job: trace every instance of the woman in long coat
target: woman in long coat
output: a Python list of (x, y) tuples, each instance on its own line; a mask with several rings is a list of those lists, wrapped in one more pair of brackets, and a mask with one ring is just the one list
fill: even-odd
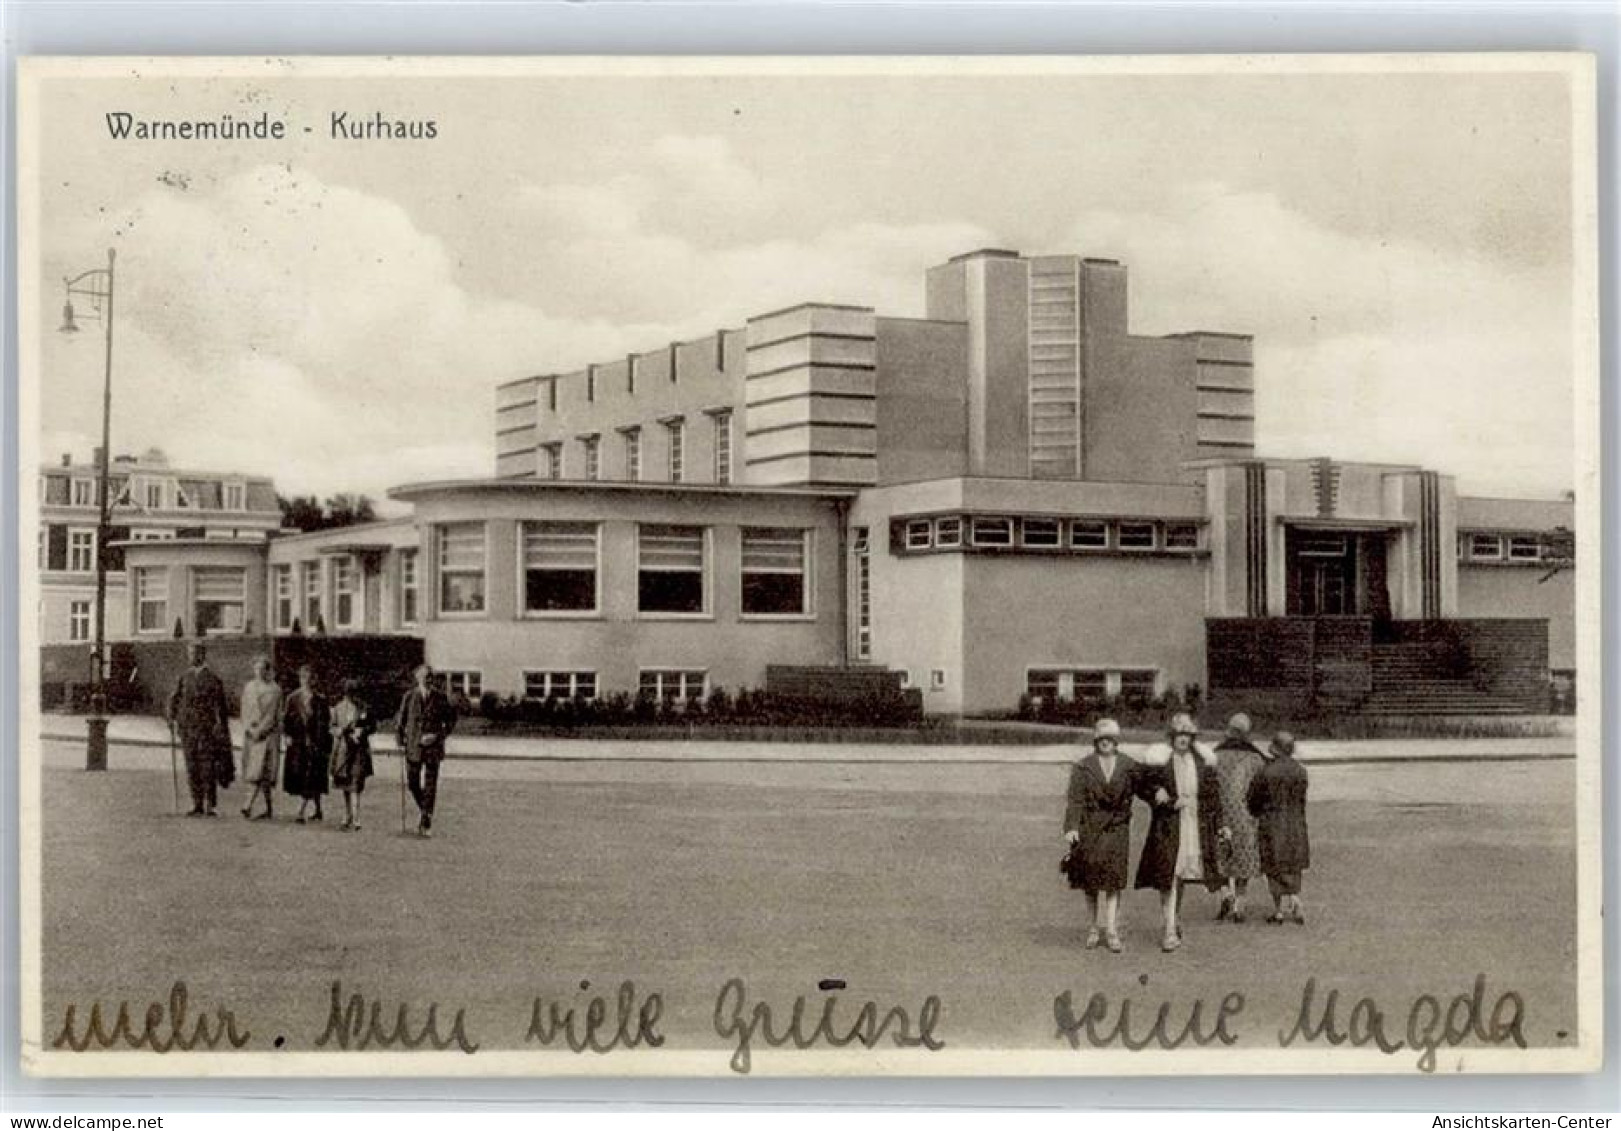
[(314, 803), (313, 821), (323, 820), (321, 799), (328, 789), (331, 734), (330, 710), (326, 701), (315, 688), (313, 670), (307, 665), (299, 668), (300, 687), (287, 697), (283, 720), (283, 731), (286, 741), (283, 789), (301, 800), (297, 823), (304, 824), (306, 810), (310, 803)]
[(1131, 777), (1134, 763), (1117, 749), (1120, 729), (1113, 719), (1100, 719), (1094, 728), (1093, 751), (1074, 764), (1070, 776), (1064, 825), (1066, 838), (1071, 847), (1065, 864), (1070, 886), (1084, 891), (1092, 921), (1084, 943), (1089, 950), (1103, 942), (1111, 952), (1118, 953), (1123, 949), (1117, 922), (1120, 893), (1128, 883), (1131, 815), (1134, 797)]
[(1152, 818), (1136, 874), (1135, 888), (1160, 892), (1164, 931), (1161, 948), (1169, 953), (1181, 946), (1180, 905), (1184, 886), (1191, 882), (1202, 882), (1213, 891), (1223, 886), (1215, 852), (1226, 827), (1221, 822), (1221, 799), (1214, 755), (1196, 746), (1197, 728), (1188, 714), (1177, 714), (1170, 725), (1171, 746), (1151, 748), (1135, 777), (1135, 794), (1150, 806)]
[(1218, 844), (1218, 859), (1225, 884), (1217, 919), (1243, 923), (1246, 918), (1246, 898), (1249, 881), (1261, 873), (1256, 836), (1256, 824), (1248, 809), (1248, 791), (1251, 782), (1270, 757), (1250, 742), (1251, 723), (1247, 716), (1240, 712), (1229, 720), (1225, 739), (1215, 747), (1223, 820), (1231, 834)]
[(273, 794), (277, 779), (282, 717), (282, 692), (273, 679), (273, 668), (268, 658), (260, 657), (254, 661), (254, 676), (244, 687), (241, 698), (243, 730), (243, 774), (245, 782), (253, 789), (242, 811), (243, 818), (251, 818), (254, 802), (262, 794), (264, 798), (264, 812), (256, 819), (269, 820), (273, 815)]
[(363, 702), (359, 698), (359, 683), (353, 679), (344, 681), (342, 696), (332, 711), (331, 728), (333, 739), (332, 783), (343, 792), (345, 808), (344, 830), (359, 831), (359, 801), (367, 779), (374, 774), (369, 739), (375, 728), (375, 724)]
[(1285, 921), (1285, 914), (1297, 924), (1305, 924), (1300, 899), (1302, 872), (1310, 866), (1310, 845), (1306, 820), (1307, 772), (1294, 758), (1295, 740), (1288, 732), (1275, 734), (1269, 749), (1274, 758), (1254, 778), (1248, 790), (1248, 807), (1257, 820), (1260, 863), (1268, 881), (1275, 907), (1268, 921), (1278, 923)]

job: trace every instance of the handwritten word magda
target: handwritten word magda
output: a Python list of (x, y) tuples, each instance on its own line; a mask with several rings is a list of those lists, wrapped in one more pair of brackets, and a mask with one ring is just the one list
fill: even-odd
[(902, 1006), (892, 1006), (881, 1013), (878, 1003), (868, 1000), (858, 1008), (853, 1018), (835, 1019), (840, 1000), (836, 992), (827, 994), (814, 1023), (807, 1028), (806, 1013), (809, 1007), (805, 995), (795, 997), (785, 1024), (777, 1030), (772, 1006), (765, 1002), (750, 1003), (746, 982), (736, 977), (725, 983), (717, 997), (712, 1021), (718, 1036), (736, 1043), (729, 1064), (736, 1073), (747, 1074), (752, 1067), (752, 1046), (757, 1037), (767, 1045), (778, 1048), (790, 1045), (801, 1050), (820, 1044), (839, 1049), (856, 1042), (871, 1050), (887, 1036), (896, 1047), (938, 1050), (946, 1046), (935, 1034), (940, 1018), (941, 1004), (937, 995), (926, 996), (919, 1009), (915, 1035), (911, 1015)]
[(410, 1004), (400, 1003), (390, 1027), (383, 1024), (383, 1004), (369, 1001), (357, 992), (344, 1001), (341, 982), (336, 980), (330, 986), (330, 1007), (326, 1027), (315, 1043), (317, 1047), (324, 1047), (330, 1042), (344, 1050), (375, 1047), (414, 1049), (426, 1044), (436, 1051), (453, 1046), (470, 1055), (480, 1047), (467, 1036), (465, 1009), (456, 1009), (449, 1033), (442, 1036), (438, 1030), (438, 1003), (430, 1003), (423, 1019), (413, 1032)]
[(1426, 993), (1413, 1000), (1408, 1008), (1404, 1041), (1400, 1030), (1394, 1040), (1387, 1029), (1385, 1012), (1371, 996), (1357, 1000), (1342, 1028), (1339, 1012), (1339, 990), (1330, 990), (1319, 1006), (1315, 976), (1306, 982), (1294, 1028), (1279, 1033), (1279, 1044), (1286, 1048), (1298, 1038), (1306, 1042), (1325, 1040), (1334, 1047), (1349, 1042), (1354, 1048), (1375, 1045), (1387, 1055), (1409, 1048), (1421, 1052), (1416, 1066), (1427, 1074), (1435, 1070), (1437, 1049), (1443, 1044), (1453, 1048), (1472, 1036), (1486, 1045), (1500, 1045), (1512, 1040), (1521, 1050), (1527, 1047), (1523, 1031), (1524, 1000), (1513, 990), (1499, 995), (1488, 1014), (1485, 1008), (1486, 976), (1478, 974), (1471, 993), (1454, 996), (1444, 1015), (1438, 998)]
[(1228, 1025), (1245, 1008), (1245, 997), (1238, 993), (1227, 993), (1217, 1006), (1213, 1022), (1207, 1023), (1205, 1017), (1206, 1004), (1202, 999), (1194, 1001), (1183, 1014), (1169, 1001), (1161, 1001), (1146, 1028), (1134, 1028), (1132, 1019), (1134, 1000), (1129, 997), (1122, 1001), (1111, 1019), (1111, 1004), (1107, 994), (1093, 993), (1079, 1016), (1075, 1014), (1071, 992), (1066, 990), (1054, 999), (1053, 1007), (1058, 1036), (1068, 1041), (1071, 1049), (1079, 1049), (1083, 1034), (1092, 1047), (1104, 1047), (1116, 1044), (1132, 1051), (1139, 1051), (1152, 1045), (1168, 1050), (1178, 1048), (1189, 1041), (1200, 1047), (1216, 1042), (1232, 1046), (1238, 1039)]
[[(663, 1007), (662, 994), (651, 992), (638, 1004), (636, 983), (626, 980), (618, 987), (614, 1016), (610, 1022), (607, 1002), (600, 994), (589, 997), (582, 1014), (574, 1004), (565, 1005), (557, 1001), (547, 1002), (538, 996), (533, 999), (530, 1025), (524, 1040), (550, 1046), (560, 1037), (573, 1052), (607, 1053), (617, 1048), (636, 1048), (644, 1043), (653, 1048), (663, 1046), (664, 1038), (657, 1030)], [(590, 990), (590, 981), (581, 981), (578, 989), (583, 993)]]
[(210, 1050), (219, 1048), (222, 1042), (233, 1048), (240, 1048), (248, 1043), (252, 1033), (245, 1030), (239, 1033), (233, 1011), (223, 1007), (216, 1008), (212, 1023), (207, 1015), (198, 1016), (187, 1034), (188, 990), (185, 981), (176, 981), (172, 986), (167, 1004), (152, 1002), (146, 1009), (144, 1022), (138, 1033), (131, 1022), (129, 1002), (120, 1002), (111, 1030), (107, 1029), (101, 1002), (92, 1003), (84, 1033), (76, 1032), (77, 1007), (71, 1004), (66, 1008), (61, 1029), (53, 1042), (53, 1048), (84, 1051), (94, 1045), (103, 1050), (120, 1043), (136, 1049), (145, 1048), (162, 1054), (175, 1049), (189, 1051), (200, 1046)]

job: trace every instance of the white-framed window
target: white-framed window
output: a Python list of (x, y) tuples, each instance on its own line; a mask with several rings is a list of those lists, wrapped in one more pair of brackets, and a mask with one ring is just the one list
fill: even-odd
[(97, 506), (96, 488), (97, 480), (93, 478), (83, 477), (74, 477), (71, 483), (71, 505), (84, 507)]
[(141, 499), (141, 505), (148, 509), (163, 509), (165, 505), (165, 497), (164, 482), (159, 479), (148, 479), (142, 484)]
[(962, 542), (962, 518), (953, 516), (935, 519), (934, 539), (936, 548), (950, 548), (959, 547)]
[(642, 669), (639, 674), (639, 691), (662, 701), (700, 699), (706, 694), (707, 672), (700, 670), (662, 669)]
[(295, 587), (292, 566), (287, 564), (278, 564), (273, 567), (272, 597), (273, 603), (273, 624), (275, 629), (283, 631), (289, 630), (295, 617), (296, 602)]
[(307, 631), (313, 631), (322, 618), (323, 600), (322, 569), (320, 561), (305, 561), (300, 564), (302, 590), (303, 628)]
[(1543, 555), (1543, 542), (1539, 535), (1510, 535), (1507, 539), (1507, 558), (1513, 561), (1540, 561)]
[(810, 613), (810, 588), (807, 580), (811, 531), (797, 528), (743, 528), (741, 534), (741, 612), (753, 616), (802, 616)]
[(1059, 519), (1029, 517), (1022, 520), (1021, 527), (1021, 539), (1024, 546), (1034, 548), (1058, 548), (1061, 544), (1061, 531)]
[(246, 509), (245, 496), (245, 484), (238, 481), (227, 481), (222, 484), (223, 509), (230, 511), (241, 511)]
[(622, 434), (623, 438), (625, 475), (626, 479), (633, 482), (642, 480), (641, 442), (642, 436), (640, 427), (626, 428)]
[(68, 554), (68, 570), (76, 572), (90, 572), (95, 569), (96, 533), (95, 529), (73, 529), (69, 531)]
[(706, 611), (706, 531), (703, 527), (643, 524), (638, 528), (638, 609), (643, 613), (699, 615)]
[(1467, 540), (1467, 555), (1472, 560), (1501, 560), (1503, 556), (1503, 539), (1500, 535), (1485, 533), (1471, 533)]
[(713, 427), (714, 482), (723, 485), (730, 484), (732, 480), (732, 412), (728, 410), (721, 410), (710, 413)]
[(664, 422), (667, 444), (667, 477), (669, 482), (678, 483), (684, 480), (684, 419), (677, 418)]
[(166, 567), (138, 567), (133, 571), (137, 611), (137, 630), (142, 633), (160, 633), (168, 629), (168, 571)]
[(855, 565), (856, 611), (857, 618), (855, 646), (856, 660), (869, 661), (872, 655), (872, 616), (869, 539), (869, 527), (859, 526), (852, 529), (851, 550)]
[(595, 522), (523, 522), (521, 526), (521, 546), (525, 613), (593, 613), (598, 610), (599, 528)]
[(1107, 521), (1074, 519), (1070, 523), (1070, 544), (1072, 548), (1083, 549), (1107, 549), (1109, 545), (1109, 525)]
[(445, 524), (438, 529), (439, 613), (448, 615), (482, 613), (485, 609), (485, 578), (486, 556), (485, 525), (481, 522)]
[(438, 673), (444, 678), (446, 693), (453, 700), (461, 698), (475, 705), (482, 695), (482, 672), (477, 670), (459, 669), (445, 671)]
[(246, 599), (246, 570), (241, 567), (192, 567), (191, 576), (195, 631), (199, 634), (241, 632), (244, 627)]
[(597, 674), (593, 671), (535, 671), (525, 670), (523, 674), (526, 698), (541, 700), (592, 699), (597, 698)]
[(418, 568), (418, 551), (414, 549), (403, 549), (399, 556), (400, 606), (399, 615), (402, 624), (411, 625), (418, 623), (420, 615), (420, 590)]
[(1117, 525), (1117, 547), (1123, 550), (1154, 550), (1157, 546), (1157, 526), (1151, 522), (1123, 522)]
[(1199, 545), (1199, 530), (1197, 524), (1185, 523), (1167, 523), (1164, 529), (1165, 549), (1173, 551), (1196, 551)]
[(358, 573), (354, 557), (344, 555), (333, 559), (333, 601), (335, 626), (343, 628), (355, 628), (358, 620)]
[(1026, 691), (1029, 695), (1047, 700), (1068, 700), (1101, 701), (1126, 695), (1134, 697), (1151, 698), (1158, 692), (1159, 672), (1151, 668), (1085, 668), (1039, 667), (1027, 669)]
[(562, 447), (560, 443), (548, 443), (540, 446), (541, 462), (541, 477), (550, 480), (558, 480), (562, 478), (563, 470), (563, 460)]
[(600, 480), (600, 435), (593, 434), (580, 437), (584, 472), (584, 479), (591, 481)]
[(1010, 546), (1013, 542), (1013, 522), (1011, 518), (999, 517), (974, 517), (971, 521), (971, 534), (972, 544), (976, 546)]
[(905, 544), (907, 549), (927, 549), (932, 545), (933, 525), (929, 519), (914, 519), (907, 522), (905, 529)]
[(91, 614), (92, 602), (88, 600), (71, 600), (69, 606), (69, 640), (77, 642), (90, 640)]

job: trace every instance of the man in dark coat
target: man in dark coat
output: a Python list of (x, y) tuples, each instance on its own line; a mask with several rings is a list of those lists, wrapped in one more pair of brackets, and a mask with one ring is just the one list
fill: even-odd
[(1160, 892), (1164, 925), (1162, 949), (1168, 952), (1180, 948), (1182, 937), (1179, 915), (1184, 884), (1198, 881), (1214, 892), (1224, 886), (1217, 862), (1217, 846), (1227, 831), (1223, 821), (1215, 756), (1196, 747), (1197, 728), (1188, 714), (1177, 714), (1169, 727), (1171, 746), (1149, 749), (1134, 775), (1136, 795), (1151, 806), (1151, 822), (1137, 870), (1134, 888)]
[(440, 769), (445, 751), (445, 741), (455, 726), (456, 714), (431, 668), (424, 663), (415, 670), (416, 685), (403, 697), (396, 720), (396, 740), (407, 762), (409, 790), (419, 809), (418, 835), (430, 838)]
[(1084, 943), (1089, 950), (1103, 943), (1115, 954), (1123, 949), (1117, 921), (1120, 894), (1128, 882), (1131, 814), (1133, 805), (1132, 760), (1117, 751), (1120, 729), (1115, 719), (1099, 719), (1094, 728), (1093, 751), (1075, 764), (1070, 775), (1064, 824), (1065, 834), (1071, 848), (1065, 863), (1070, 886), (1085, 891), (1092, 922)]
[(167, 715), (171, 729), (177, 731), (183, 747), (193, 805), (189, 816), (216, 816), (217, 786), (221, 776), (227, 786), (235, 775), (219, 775), (217, 763), (223, 750), (228, 769), (230, 756), (229, 708), (223, 684), (206, 663), (206, 649), (199, 643), (190, 647), (190, 667), (180, 678), (169, 700)]
[(1306, 822), (1307, 772), (1294, 758), (1295, 738), (1287, 732), (1277, 732), (1268, 748), (1273, 758), (1253, 779), (1248, 789), (1248, 806), (1257, 821), (1259, 854), (1262, 869), (1267, 878), (1276, 909), (1267, 921), (1275, 923), (1285, 922), (1285, 914), (1296, 924), (1305, 924), (1300, 899), (1301, 873), (1310, 866), (1309, 836)]

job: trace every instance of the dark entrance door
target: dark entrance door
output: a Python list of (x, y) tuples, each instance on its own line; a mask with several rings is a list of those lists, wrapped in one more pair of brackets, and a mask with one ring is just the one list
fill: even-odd
[(1291, 528), (1286, 535), (1286, 582), (1287, 614), (1293, 616), (1334, 616), (1363, 615), (1387, 619), (1390, 607), (1386, 579), (1386, 538), (1382, 532), (1317, 531)]

